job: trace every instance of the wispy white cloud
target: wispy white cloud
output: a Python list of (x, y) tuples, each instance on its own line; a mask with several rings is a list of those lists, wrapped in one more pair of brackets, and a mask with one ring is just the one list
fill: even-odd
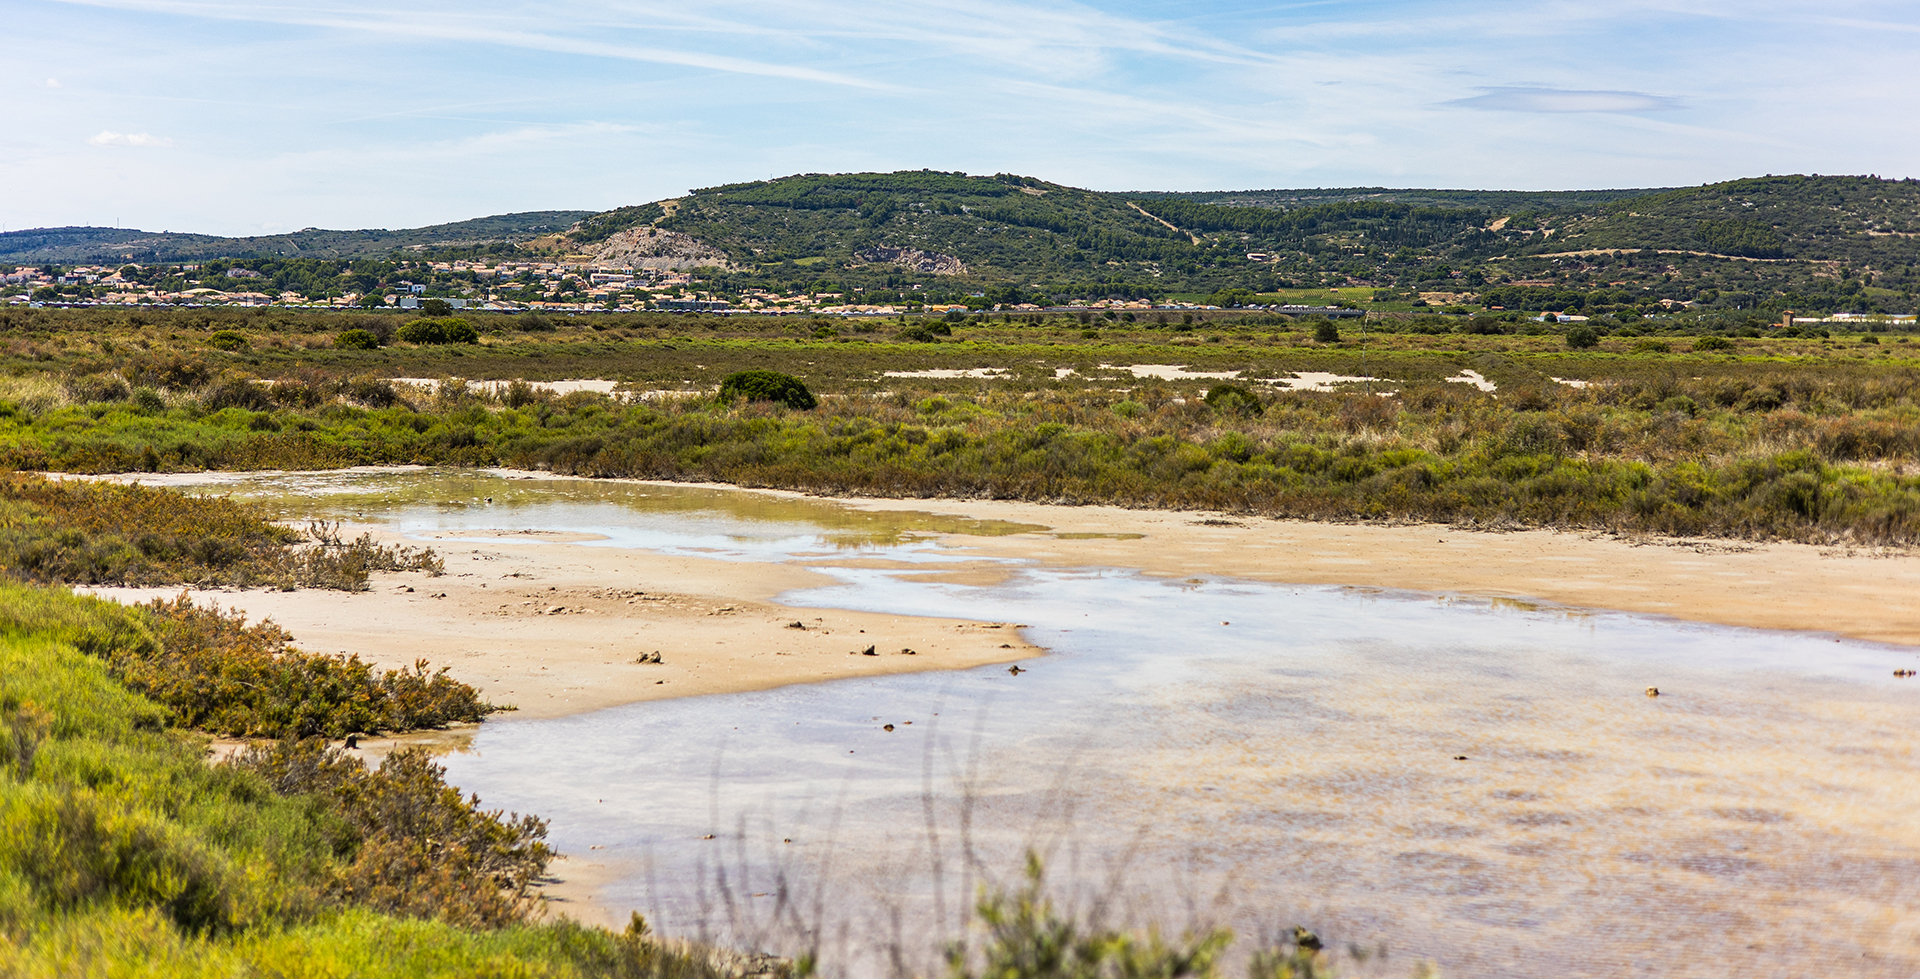
[(1445, 105), (1483, 110), (1542, 113), (1632, 113), (1652, 111), (1669, 111), (1685, 107), (1679, 100), (1669, 97), (1626, 91), (1571, 90), (1548, 88), (1518, 87), (1491, 87), (1481, 89), (1482, 95), (1448, 101)]
[(57, 78), (48, 77), (45, 81), (45, 87), (52, 88), (60, 88), (61, 84)]
[(897, 86), (831, 71), (678, 48), (613, 43), (589, 38), (570, 37), (538, 27), (565, 22), (565, 17), (543, 16), (536, 21), (518, 16), (490, 18), (475, 10), (420, 13), (382, 9), (304, 8), (296, 6), (262, 6), (164, 0), (62, 0), (71, 4), (221, 20), (263, 23), (496, 46), (660, 64), (883, 91)]
[(155, 136), (147, 133), (120, 133), (108, 130), (103, 131), (87, 139), (87, 143), (98, 146), (150, 147), (168, 147), (173, 145), (173, 139)]
[[(1913, 0), (1458, 0), (1332, 0), (1254, 5), (1224, 0), (611, 0), (46, 0), (21, 6), (22, 31), (45, 41), (14, 52), (24, 79), (64, 77), (86, 63), (86, 84), (20, 103), (0, 152), (0, 178), (56, 190), (0, 204), (0, 219), (92, 203), (112, 186), (154, 225), (189, 220), (239, 231), (270, 217), (293, 226), (387, 224), (542, 206), (601, 206), (671, 196), (689, 187), (790, 172), (923, 167), (1014, 170), (1091, 187), (1185, 189), (1373, 183), (1533, 187), (1663, 185), (1773, 170), (1893, 172), (1920, 156), (1920, 129), (1896, 123), (1920, 95), (1902, 46), (1920, 24)], [(103, 133), (91, 142), (119, 148), (180, 142), (169, 152), (104, 151), (74, 139), (73, 118), (94, 129), (132, 115), (147, 134)]]

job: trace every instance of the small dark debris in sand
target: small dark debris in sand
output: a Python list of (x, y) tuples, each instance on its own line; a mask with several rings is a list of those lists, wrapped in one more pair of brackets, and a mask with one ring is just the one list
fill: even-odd
[(1227, 520), (1215, 518), (1208, 518), (1198, 521), (1194, 521), (1192, 525), (1216, 527), (1240, 527), (1244, 525), (1237, 521)]
[(894, 731), (896, 727), (890, 723), (883, 726), (883, 731), (890, 733)]
[(850, 655), (878, 656), (875, 645), (869, 645), (862, 650), (851, 652)]
[(1017, 664), (1008, 667), (1008, 673), (1016, 676), (1027, 671)]
[(1468, 760), (1468, 756), (1462, 755), (1457, 756), (1453, 756), (1453, 760), (1458, 761), (1464, 761)]
[(1661, 694), (1658, 688), (1649, 686), (1651, 687), (1646, 688), (1646, 696), (1651, 698), (1660, 696)]
[(1895, 669), (1894, 676), (1900, 678), (1910, 678), (1920, 674), (1911, 669)]
[(786, 628), (800, 630), (805, 630), (806, 628), (805, 624), (800, 621), (794, 621), (786, 625)]
[(633, 662), (637, 664), (648, 664), (657, 665), (662, 663), (661, 653), (658, 650), (651, 653), (643, 653), (636, 657)]

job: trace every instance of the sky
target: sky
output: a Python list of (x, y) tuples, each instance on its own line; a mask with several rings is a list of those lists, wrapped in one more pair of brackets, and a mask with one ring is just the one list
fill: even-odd
[(1357, 186), (1535, 189), (1677, 186), (1779, 172), (1920, 176), (1920, 3), (1880, 1), (1331, 0), (1281, 4), (1131, 0), (1015, 3), (1002, 0), (542, 0), (278, 0), (10, 0), (0, 77), (6, 108), (0, 136), (0, 230), (79, 224), (240, 235), (323, 228), (402, 228), (515, 211), (606, 208), (678, 196), (690, 188), (797, 173), (911, 169), (1018, 173), (1097, 190), (1213, 190)]

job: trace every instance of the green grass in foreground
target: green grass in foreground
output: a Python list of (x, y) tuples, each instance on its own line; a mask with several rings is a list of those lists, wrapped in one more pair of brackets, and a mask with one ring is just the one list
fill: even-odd
[(447, 786), (422, 755), (395, 755), (378, 771), (346, 770), (315, 746), (286, 745), (226, 764), (208, 765), (202, 737), (169, 726), (167, 710), (115, 682), (103, 661), (81, 648), (109, 649), (143, 634), (140, 612), (49, 588), (0, 583), (0, 976), (179, 976), (397, 977), (702, 975), (704, 968), (639, 939), (567, 923), (534, 923), (527, 888), (547, 859), (539, 821), (486, 813)]

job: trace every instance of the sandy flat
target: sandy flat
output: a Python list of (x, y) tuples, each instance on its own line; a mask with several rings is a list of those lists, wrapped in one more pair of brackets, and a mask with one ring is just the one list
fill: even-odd
[(1049, 532), (995, 537), (945, 535), (941, 542), (982, 558), (1018, 558), (1049, 566), (1129, 568), (1171, 577), (1220, 576), (1299, 584), (1349, 585), (1509, 599), (1663, 615), (1696, 622), (1774, 629), (1822, 631), (1857, 639), (1920, 646), (1920, 553), (1904, 550), (1619, 536), (1598, 533), (1544, 530), (1505, 532), (1477, 531), (1432, 524), (1330, 524), (1216, 513), (946, 499), (853, 499), (839, 501), (859, 509), (918, 511), (1044, 525)]
[[(980, 666), (1028, 658), (1041, 652), (1021, 639), (1014, 624), (788, 607), (771, 601), (779, 592), (835, 582), (804, 567), (653, 554), (641, 551), (553, 542), (541, 534), (498, 534), (516, 543), (413, 537), (433, 544), (446, 560), (447, 574), (393, 573), (376, 575), (370, 593), (253, 590), (195, 593), (195, 601), (245, 610), (251, 619), (271, 618), (293, 634), (298, 645), (313, 652), (350, 652), (388, 668), (426, 659), (479, 689), (486, 700), (518, 708), (501, 718), (546, 718), (644, 700), (745, 691), (858, 676)], [(99, 588), (89, 592), (127, 602), (174, 596), (179, 589)], [(365, 527), (384, 542), (404, 539), (381, 527)], [(636, 662), (658, 652), (660, 663)], [(567, 540), (593, 535), (555, 535)]]

